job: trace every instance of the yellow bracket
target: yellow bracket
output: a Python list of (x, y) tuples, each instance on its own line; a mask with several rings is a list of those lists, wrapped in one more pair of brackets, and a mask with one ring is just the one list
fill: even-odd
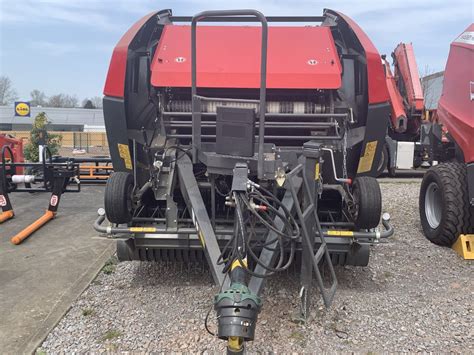
[(228, 349), (232, 352), (241, 352), (242, 350), (243, 342), (243, 338), (239, 337), (230, 336), (228, 339)]
[(452, 249), (456, 251), (463, 259), (468, 260), (474, 260), (474, 234), (470, 234), (466, 235), (460, 235), (456, 241), (452, 246)]

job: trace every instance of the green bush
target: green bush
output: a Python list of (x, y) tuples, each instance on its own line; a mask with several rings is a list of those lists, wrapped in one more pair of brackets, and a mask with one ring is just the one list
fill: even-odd
[[(40, 135), (42, 131), (46, 131), (46, 127), (49, 122), (48, 121), (45, 113), (41, 111), (35, 118), (32, 129), (30, 132), (30, 139), (29, 143), (25, 146), (24, 151), (24, 155), (26, 160), (33, 162), (39, 162), (39, 143)], [(47, 134), (47, 145), (50, 150), (52, 155), (57, 155), (61, 146), (62, 136), (58, 134)]]

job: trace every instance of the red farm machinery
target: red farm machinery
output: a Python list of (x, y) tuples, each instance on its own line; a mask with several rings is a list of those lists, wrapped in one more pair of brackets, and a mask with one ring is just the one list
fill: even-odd
[(419, 203), (421, 223), (425, 236), (433, 243), (444, 246), (451, 246), (456, 243), (455, 248), (463, 256), (469, 255), (474, 256), (474, 238), (468, 234), (474, 233), (474, 149), (471, 141), (474, 137), (474, 73), (472, 65), (474, 41), (474, 26), (470, 25), (452, 44), (445, 72), (442, 94), (436, 111), (429, 118), (424, 106), (424, 98), (412, 44), (400, 43), (392, 54), (394, 68), (393, 73), (387, 59), (382, 55), (391, 107), (390, 118), (385, 145), (377, 174), (381, 174), (386, 167), (392, 177), (397, 169), (413, 169), (423, 165), (428, 168), (421, 186)]
[(428, 155), (439, 164), (431, 167), (425, 174), (421, 186), (419, 202), (421, 223), (426, 237), (435, 244), (446, 246), (452, 246), (464, 257), (474, 259), (474, 106), (474, 24), (471, 24), (461, 35), (452, 42), (444, 76), (442, 92), (433, 122), (429, 123), (428, 136)]
[(378, 175), (382, 174), (386, 168), (391, 176), (395, 176), (397, 169), (411, 169), (430, 164), (430, 157), (427, 153), (427, 132), (430, 126), (430, 122), (422, 118), (425, 113), (424, 98), (412, 44), (400, 43), (392, 53), (393, 65), (393, 72), (385, 56), (382, 57), (386, 78), (387, 89), (389, 94), (391, 107), (389, 125), (386, 140), (386, 144), (382, 152), (382, 158), (379, 165)]
[[(306, 318), (312, 297), (312, 284), (316, 284), (326, 306), (331, 304), (338, 284), (333, 265), (368, 265), (370, 245), (394, 234), (387, 213), (382, 218), (382, 228), (378, 228), (381, 217), (381, 192), (376, 177), (385, 142), (390, 106), (384, 70), (379, 54), (367, 36), (353, 20), (338, 12), (325, 10), (323, 16), (266, 17), (256, 10), (206, 11), (191, 17), (173, 15), (170, 9), (149, 14), (132, 26), (114, 49), (104, 90), (104, 118), (115, 173), (108, 180), (105, 195), (105, 206), (94, 225), (97, 231), (117, 239), (118, 260), (206, 262), (213, 278), (220, 290), (213, 301), (217, 319), (217, 336), (227, 341), (229, 352), (241, 352), (245, 342), (253, 340), (259, 312), (262, 306), (261, 295), (266, 278), (293, 265), (300, 271), (301, 317)], [(229, 22), (246, 23), (229, 26)]]

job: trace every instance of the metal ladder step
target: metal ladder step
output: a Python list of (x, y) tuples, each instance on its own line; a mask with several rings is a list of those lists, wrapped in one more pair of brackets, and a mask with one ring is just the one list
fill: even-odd
[[(297, 167), (292, 170), (287, 176), (288, 185), (294, 200), (296, 213), (301, 224), (302, 234), (302, 241), (303, 247), (310, 251), (312, 256), (312, 267), (316, 277), (316, 282), (326, 307), (330, 307), (334, 297), (337, 286), (337, 280), (330, 256), (326, 241), (322, 232), (320, 222), (317, 213), (314, 197), (311, 192), (310, 183), (305, 173), (305, 168), (304, 163), (300, 163)], [(302, 212), (302, 204), (299, 200), (293, 181), (299, 174), (303, 179), (303, 190), (304, 198), (308, 204)], [(330, 271), (331, 281), (331, 285), (329, 288), (325, 287), (320, 266), (320, 262), (324, 259)], [(315, 254), (314, 249), (314, 245), (316, 241), (316, 234), (313, 229), (309, 230), (307, 225), (315, 227), (321, 243)]]
[(325, 244), (319, 247), (317, 252), (314, 255), (315, 264), (316, 262), (318, 265), (324, 255), (327, 249), (327, 245)]

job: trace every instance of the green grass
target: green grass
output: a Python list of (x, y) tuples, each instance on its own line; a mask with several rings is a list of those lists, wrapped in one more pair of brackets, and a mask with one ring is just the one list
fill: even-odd
[(119, 337), (122, 335), (122, 332), (118, 330), (114, 329), (110, 329), (105, 333), (104, 334), (101, 339), (103, 341), (109, 341)]
[(102, 269), (102, 272), (108, 275), (114, 273), (118, 262), (117, 258), (114, 256), (107, 261)]
[(293, 339), (298, 342), (303, 343), (306, 341), (305, 336), (302, 332), (294, 330), (289, 336), (292, 340)]
[(95, 310), (91, 308), (84, 308), (86, 309), (82, 309), (82, 315), (85, 316), (90, 316), (95, 314)]
[(47, 352), (40, 348), (38, 348), (35, 353), (35, 355), (47, 355)]

